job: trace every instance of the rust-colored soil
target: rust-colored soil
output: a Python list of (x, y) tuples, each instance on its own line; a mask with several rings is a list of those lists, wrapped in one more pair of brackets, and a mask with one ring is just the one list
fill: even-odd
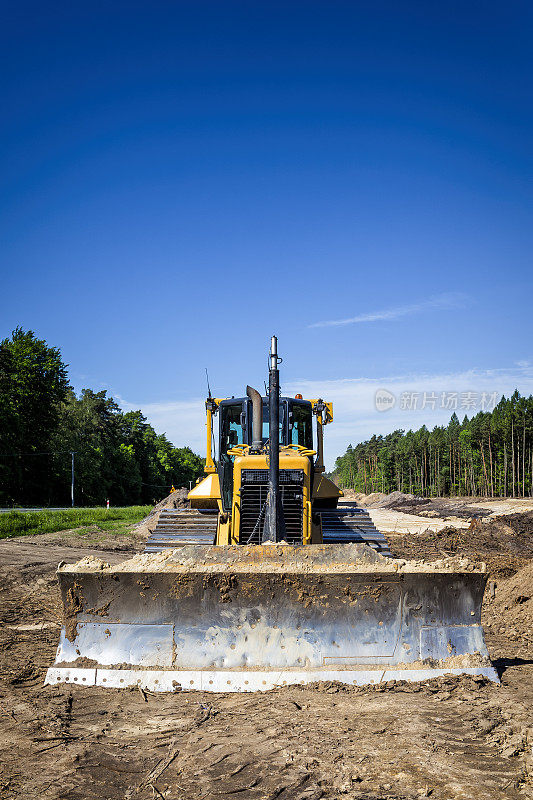
[(185, 693), (170, 695), (67, 686), (43, 687), (45, 669), (52, 663), (58, 639), (60, 611), (54, 572), (56, 563), (93, 555), (115, 564), (125, 556), (98, 543), (100, 550), (18, 540), (0, 541), (0, 798), (67, 798), (79, 800), (115, 798), (205, 800), (215, 798), (263, 800), (306, 800), (354, 798), (361, 800), (415, 800), (419, 798), (499, 800), (532, 796), (531, 722), (533, 702), (533, 639), (531, 635), (531, 532), (519, 536), (520, 547), (510, 546), (511, 534), (496, 534), (484, 540), (485, 553), (459, 539), (450, 551), (453, 533), (436, 547), (432, 538), (393, 539), (393, 548), (408, 558), (442, 557), (440, 550), (494, 561), (500, 571), (488, 591), (484, 612), (489, 650), (503, 678), (500, 688), (481, 680), (446, 678), (424, 684), (393, 684), (377, 689), (355, 689), (331, 684), (283, 689), (254, 694)]

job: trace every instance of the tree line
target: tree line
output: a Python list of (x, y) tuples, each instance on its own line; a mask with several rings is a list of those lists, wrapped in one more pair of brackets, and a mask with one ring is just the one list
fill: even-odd
[(74, 452), (74, 478), (75, 504), (84, 506), (103, 505), (108, 498), (112, 505), (148, 504), (167, 495), (171, 486), (187, 486), (203, 473), (203, 460), (188, 447), (175, 448), (163, 434), (157, 434), (140, 411), (123, 412), (114, 400), (104, 391), (85, 389), (77, 397), (69, 381), (59, 348), (50, 346), (32, 332), (17, 328), (10, 337), (0, 342), (0, 505), (57, 506), (70, 505), (72, 460)]
[(415, 431), (397, 430), (385, 436), (376, 436), (355, 446), (350, 445), (345, 454), (336, 459), (335, 472), (341, 487), (366, 494), (376, 491), (388, 493), (396, 490), (421, 496), (442, 495), (504, 496), (527, 497), (533, 496), (533, 396), (523, 397), (516, 390), (510, 399), (503, 397), (491, 412), (480, 412), (469, 419), (466, 415), (461, 422), (454, 412), (447, 426), (436, 426), (430, 431), (425, 425)]

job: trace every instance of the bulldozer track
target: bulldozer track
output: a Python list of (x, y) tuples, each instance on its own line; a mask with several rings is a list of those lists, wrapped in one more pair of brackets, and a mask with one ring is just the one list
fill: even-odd
[[(156, 527), (150, 534), (145, 547), (145, 552), (158, 552), (188, 544), (214, 544), (217, 530), (217, 510), (207, 510), (177, 509), (179, 510), (162, 510)], [(342, 506), (336, 509), (325, 509), (319, 511), (322, 520), (323, 538), (324, 543), (331, 544), (361, 543), (366, 544), (379, 553), (385, 556), (391, 556), (390, 546), (385, 537), (375, 526), (368, 512), (356, 506)]]
[(344, 505), (336, 509), (324, 509), (319, 511), (322, 521), (323, 542), (329, 544), (363, 543), (369, 546), (381, 555), (391, 557), (390, 545), (384, 535), (375, 526), (368, 512), (357, 506), (348, 506)]
[(145, 553), (154, 553), (188, 544), (200, 544), (211, 545), (215, 542), (218, 512), (214, 510), (203, 510), (179, 509), (177, 510), (165, 510), (161, 512), (155, 529), (150, 533), (145, 546)]

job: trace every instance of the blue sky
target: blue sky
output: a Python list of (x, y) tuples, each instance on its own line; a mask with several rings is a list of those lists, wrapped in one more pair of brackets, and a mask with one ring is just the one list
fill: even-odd
[[(533, 391), (532, 340), (532, 8), (528, 3), (391, 3), (375, 2), (199, 2), (2, 4), (1, 44), (0, 217), (1, 337), (20, 324), (61, 348), (75, 388), (105, 388), (127, 407), (139, 407), (177, 444), (201, 448), (206, 366), (217, 395), (241, 394), (247, 382), (263, 386), (269, 335), (279, 336), (284, 389), (326, 394), (336, 403), (336, 423), (330, 427), (327, 461), (371, 433), (441, 422), (451, 414), (447, 408), (401, 409), (401, 392), (489, 392)], [(398, 400), (391, 411), (376, 412), (373, 397), (379, 388), (388, 388)]]

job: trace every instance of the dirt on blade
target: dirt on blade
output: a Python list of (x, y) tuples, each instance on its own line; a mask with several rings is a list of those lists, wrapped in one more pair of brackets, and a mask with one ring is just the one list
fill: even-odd
[[(0, 731), (3, 745), (0, 755), (0, 797), (9, 800), (34, 797), (78, 800), (178, 798), (185, 800), (229, 798), (300, 800), (353, 798), (359, 800), (414, 800), (425, 797), (447, 800), (510, 800), (531, 796), (533, 772), (532, 745), (533, 672), (531, 528), (517, 520), (511, 530), (486, 528), (477, 538), (454, 539), (452, 531), (441, 542), (445, 554), (489, 561), (498, 567), (485, 594), (484, 615), (489, 649), (502, 678), (501, 686), (470, 678), (446, 677), (422, 684), (395, 683), (358, 689), (328, 682), (250, 694), (177, 693), (157, 694), (135, 690), (108, 690), (64, 685), (43, 687), (46, 668), (53, 662), (62, 617), (54, 571), (58, 563), (93, 556), (115, 565), (127, 556), (101, 542), (98, 548), (14, 540), (0, 541)], [(435, 541), (429, 536), (391, 537), (393, 546), (403, 557), (434, 560)]]

